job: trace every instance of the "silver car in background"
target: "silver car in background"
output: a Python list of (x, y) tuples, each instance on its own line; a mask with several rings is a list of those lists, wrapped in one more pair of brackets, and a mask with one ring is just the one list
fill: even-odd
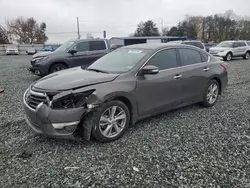
[(218, 57), (222, 57), (225, 61), (229, 61), (232, 60), (233, 57), (242, 57), (245, 59), (249, 59), (250, 55), (250, 47), (247, 41), (239, 40), (241, 41), (224, 41), (220, 43), (216, 46), (209, 49), (209, 53), (213, 55)]
[(19, 51), (17, 47), (14, 45), (10, 45), (6, 47), (6, 55), (19, 55)]

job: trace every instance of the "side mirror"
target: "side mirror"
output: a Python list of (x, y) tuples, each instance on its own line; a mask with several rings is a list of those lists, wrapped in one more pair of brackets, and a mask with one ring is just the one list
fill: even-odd
[(154, 75), (159, 73), (159, 68), (155, 66), (151, 65), (146, 65), (148, 66), (143, 67), (140, 72), (140, 74), (145, 75), (147, 74)]
[(77, 53), (77, 50), (73, 49), (70, 49), (68, 52), (68, 53), (73, 54)]

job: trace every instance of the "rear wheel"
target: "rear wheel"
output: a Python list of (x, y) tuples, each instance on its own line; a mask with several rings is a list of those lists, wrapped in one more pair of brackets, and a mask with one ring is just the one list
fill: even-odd
[(244, 59), (248, 60), (250, 56), (250, 52), (245, 52), (247, 53), (243, 56), (243, 60)]
[(204, 94), (203, 98), (203, 102), (201, 104), (206, 107), (210, 107), (215, 106), (213, 105), (217, 102), (219, 95), (220, 87), (219, 83), (215, 80), (210, 80), (207, 86), (206, 92)]
[(101, 142), (108, 142), (116, 140), (120, 138), (125, 132), (128, 127), (130, 120), (130, 115), (128, 107), (123, 103), (123, 102), (115, 100), (117, 101), (110, 101), (104, 104), (100, 111), (95, 114), (93, 114), (95, 119), (92, 131), (93, 135), (93, 137), (97, 140)]
[(230, 52), (228, 53), (227, 54), (224, 58), (225, 61), (231, 61), (232, 59), (232, 53)]
[(68, 68), (63, 64), (59, 63), (56, 64), (52, 65), (50, 69), (50, 73), (52, 73), (57, 72)]

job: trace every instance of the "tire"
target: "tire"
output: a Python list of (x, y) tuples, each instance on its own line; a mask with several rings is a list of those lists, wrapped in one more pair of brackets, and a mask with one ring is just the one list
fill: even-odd
[[(206, 107), (210, 107), (214, 106), (217, 101), (219, 97), (220, 89), (221, 89), (219, 83), (215, 80), (210, 80), (208, 84), (205, 92), (203, 96), (203, 102), (202, 100), (201, 104)], [(212, 92), (212, 88), (214, 89), (217, 88), (214, 92)], [(217, 86), (215, 87), (213, 88), (213, 86)], [(213, 96), (212, 93), (214, 94)], [(212, 96), (212, 101), (211, 99)]]
[(68, 68), (64, 65), (65, 64), (59, 63), (52, 65), (49, 72), (52, 73), (57, 72), (61, 70), (67, 69)]
[(232, 59), (232, 53), (230, 52), (228, 53), (227, 54), (223, 59), (225, 60), (223, 61), (231, 61)]
[[(94, 121), (90, 122), (93, 124), (92, 132), (92, 136), (97, 140), (101, 142), (110, 142), (119, 139), (126, 131), (129, 125), (130, 119), (130, 113), (128, 107), (122, 102), (118, 100), (113, 100), (115, 101), (110, 101), (106, 103), (102, 106), (100, 110), (99, 110), (95, 113), (93, 113), (93, 117)], [(116, 109), (114, 116), (115, 115), (119, 117), (123, 117), (126, 119), (120, 119), (116, 121), (114, 119), (113, 121), (108, 119), (108, 118), (104, 117), (111, 113), (112, 115), (112, 109)], [(102, 117), (106, 121), (100, 121)], [(108, 124), (106, 120), (110, 121), (109, 122)], [(123, 114), (121, 115), (118, 114)]]
[(250, 52), (248, 50), (244, 56), (243, 55), (243, 59), (244, 59), (248, 60), (250, 56)]

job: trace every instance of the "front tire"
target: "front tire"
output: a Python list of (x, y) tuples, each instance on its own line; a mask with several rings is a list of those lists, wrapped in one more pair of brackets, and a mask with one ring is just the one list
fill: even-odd
[(95, 139), (101, 142), (110, 142), (119, 139), (125, 132), (128, 127), (130, 120), (130, 113), (128, 108), (123, 102), (116, 100), (112, 101), (110, 101), (104, 104), (99, 111), (95, 114), (92, 114), (96, 117), (92, 117), (95, 119), (92, 131), (92, 134)]
[(248, 60), (250, 56), (250, 52), (245, 52), (247, 53), (243, 56), (243, 60), (244, 59)]
[(223, 61), (231, 61), (232, 59), (232, 53), (230, 52), (228, 53), (227, 54), (223, 59), (225, 60)]
[(201, 104), (206, 107), (210, 107), (214, 106), (218, 99), (220, 90), (220, 86), (218, 82), (215, 80), (210, 80), (207, 86), (207, 88), (203, 96), (203, 100)]
[(68, 68), (63, 64), (59, 63), (56, 64), (52, 65), (50, 69), (50, 73), (52, 73), (57, 72)]

